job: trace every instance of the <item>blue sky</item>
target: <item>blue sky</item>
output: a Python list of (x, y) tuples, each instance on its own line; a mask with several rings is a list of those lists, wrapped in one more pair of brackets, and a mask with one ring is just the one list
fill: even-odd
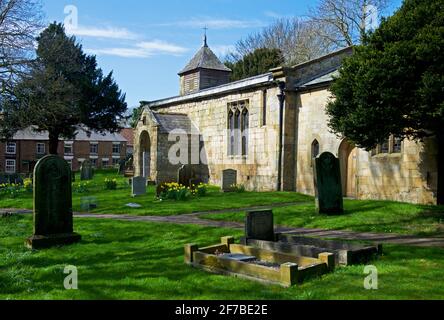
[[(114, 71), (114, 76), (122, 91), (126, 92), (128, 105), (131, 108), (137, 106), (140, 100), (153, 100), (177, 95), (179, 91), (179, 79), (177, 74), (192, 57), (202, 44), (203, 27), (208, 26), (208, 39), (209, 45), (217, 55), (221, 56), (240, 39), (271, 23), (277, 18), (287, 16), (302, 16), (306, 14), (310, 6), (314, 6), (317, 2), (312, 0), (206, 0), (167, 0), (163, 1), (145, 0), (43, 0), (45, 14), (48, 21), (76, 21), (71, 19), (73, 11), (71, 5), (75, 7), (78, 13), (77, 27), (74, 32), (86, 51), (97, 55), (99, 65), (105, 72)], [(392, 10), (400, 5), (401, 0), (393, 0)]]

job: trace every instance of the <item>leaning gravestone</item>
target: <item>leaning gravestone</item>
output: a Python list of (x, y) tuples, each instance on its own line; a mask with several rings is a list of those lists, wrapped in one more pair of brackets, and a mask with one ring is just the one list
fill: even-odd
[(33, 188), (34, 196), (34, 235), (26, 240), (25, 244), (28, 248), (35, 249), (40, 249), (47, 248), (58, 245), (65, 245), (75, 243), (81, 240), (81, 236), (73, 231), (72, 193), (71, 188), (71, 171), (67, 162), (55, 155), (50, 155), (41, 159), (34, 168), (34, 184)]
[(86, 160), (82, 163), (80, 171), (80, 176), (82, 181), (88, 180), (92, 180), (93, 178), (93, 169), (90, 161)]
[(343, 200), (341, 176), (339, 159), (329, 152), (323, 153), (314, 160), (314, 182), (316, 194), (316, 206), (319, 213), (332, 214), (338, 214), (343, 213)]
[(133, 178), (132, 179), (132, 196), (134, 197), (144, 195), (146, 194), (146, 188), (147, 182), (145, 177), (135, 177)]
[(267, 241), (275, 241), (274, 225), (274, 221), (273, 214), (272, 210), (256, 210), (254, 211), (248, 211), (246, 217), (245, 231), (245, 235), (246, 239), (253, 239)]
[(237, 185), (237, 172), (236, 170), (228, 169), (222, 171), (222, 190), (225, 192), (229, 192), (231, 191), (233, 186), (236, 185)]

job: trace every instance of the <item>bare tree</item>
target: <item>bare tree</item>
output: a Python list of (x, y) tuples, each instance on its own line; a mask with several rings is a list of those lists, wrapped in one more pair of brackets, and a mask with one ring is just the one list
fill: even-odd
[(238, 61), (246, 55), (251, 53), (260, 48), (280, 49), (283, 54), (286, 65), (292, 65), (306, 61), (317, 57), (330, 51), (330, 49), (323, 38), (319, 37), (316, 31), (316, 26), (309, 20), (295, 17), (276, 20), (273, 24), (263, 29), (259, 33), (252, 34), (236, 43), (235, 50), (228, 55), (227, 60), (233, 62)]
[(361, 43), (364, 37), (374, 23), (383, 16), (390, 0), (321, 0), (318, 6), (310, 10), (310, 19), (317, 27), (316, 32), (329, 46), (333, 46), (337, 48), (349, 46)]
[(40, 0), (0, 0), (0, 87), (2, 95), (9, 92), (16, 80), (26, 71), (27, 67), (32, 60), (35, 47), (35, 38), (38, 32), (43, 26), (42, 21), (43, 19)]

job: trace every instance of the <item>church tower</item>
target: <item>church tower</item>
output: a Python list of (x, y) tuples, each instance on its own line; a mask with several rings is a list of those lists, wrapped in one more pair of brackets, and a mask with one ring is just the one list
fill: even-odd
[(180, 95), (185, 95), (197, 92), (198, 91), (212, 87), (225, 84), (230, 82), (230, 77), (232, 70), (226, 67), (217, 57), (208, 46), (206, 33), (205, 32), (203, 46), (196, 54), (181, 72), (179, 72), (180, 80)]

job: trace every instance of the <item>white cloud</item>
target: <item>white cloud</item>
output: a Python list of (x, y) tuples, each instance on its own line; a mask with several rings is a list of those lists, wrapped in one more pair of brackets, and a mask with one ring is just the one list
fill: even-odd
[(206, 17), (195, 17), (188, 20), (172, 22), (171, 23), (159, 24), (156, 26), (173, 26), (195, 28), (202, 28), (207, 27), (211, 29), (232, 29), (251, 28), (255, 28), (264, 26), (264, 23), (258, 20), (248, 20), (226, 19), (221, 19)]
[(138, 36), (124, 28), (120, 28), (108, 27), (103, 28), (80, 26), (74, 27), (67, 25), (66, 30), (67, 34), (71, 35), (88, 37), (101, 38), (117, 39), (132, 40), (136, 39)]
[(179, 55), (185, 53), (188, 49), (183, 47), (160, 40), (154, 40), (152, 41), (146, 41), (137, 43), (134, 47), (126, 48), (113, 48), (91, 49), (86, 49), (87, 53), (98, 55), (98, 56), (102, 55), (115, 56), (127, 58), (148, 58), (154, 55), (166, 54), (169, 55)]
[(279, 19), (284, 17), (284, 16), (280, 14), (273, 11), (267, 11), (263, 13), (265, 14), (265, 15), (272, 18)]

